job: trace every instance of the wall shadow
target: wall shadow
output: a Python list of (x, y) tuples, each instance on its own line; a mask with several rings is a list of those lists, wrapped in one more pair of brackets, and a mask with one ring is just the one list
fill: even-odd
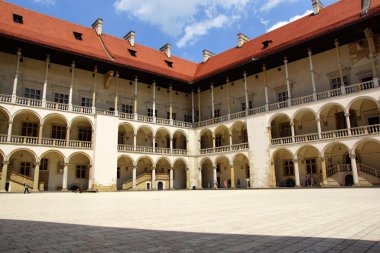
[(0, 252), (171, 252), (175, 253), (180, 252), (261, 252), (353, 252), (357, 253), (364, 252), (372, 253), (380, 252), (380, 242), (376, 241), (328, 238), (308, 237), (289, 237), (254, 235), (205, 233), (198, 233), (167, 231), (160, 231), (136, 229), (92, 226), (56, 223), (16, 220), (0, 219)]

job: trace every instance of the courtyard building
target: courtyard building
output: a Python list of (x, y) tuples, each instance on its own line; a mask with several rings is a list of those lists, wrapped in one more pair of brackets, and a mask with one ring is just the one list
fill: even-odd
[(33, 191), (54, 191), (83, 190), (100, 191), (198, 189), (216, 188), (235, 189), (285, 187), (309, 187), (374, 186), (380, 184), (380, 90), (379, 86), (380, 18), (380, 1), (340, 0), (326, 8), (317, 0), (312, 0), (314, 13), (253, 39), (238, 33), (236, 47), (216, 55), (207, 50), (203, 50), (203, 62), (196, 63), (174, 56), (169, 43), (157, 50), (138, 44), (138, 33), (131, 31), (120, 39), (102, 32), (106, 22), (99, 18), (88, 28), (22, 8), (0, 0), (0, 167), (0, 192), (22, 192), (24, 183), (28, 182)]

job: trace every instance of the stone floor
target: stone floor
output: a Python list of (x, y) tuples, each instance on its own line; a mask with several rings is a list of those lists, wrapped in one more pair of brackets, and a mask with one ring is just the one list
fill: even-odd
[(0, 194), (0, 252), (177, 252), (354, 252), (380, 252), (380, 187), (366, 189), (304, 189), (212, 191), (121, 192), (113, 193), (32, 193), (28, 195), (20, 194)]

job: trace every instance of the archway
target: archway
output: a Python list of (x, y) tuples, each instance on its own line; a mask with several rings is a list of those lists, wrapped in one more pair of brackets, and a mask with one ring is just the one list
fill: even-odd
[(34, 112), (30, 110), (21, 110), (15, 114), (13, 118), (12, 129), (12, 135), (11, 140), (12, 142), (31, 143), (35, 144), (38, 143), (38, 138), (40, 130), (40, 126), (41, 122), (40, 117)]
[(159, 128), (161, 129), (158, 129), (155, 135), (155, 147), (159, 149), (169, 149), (170, 147), (170, 133), (167, 129), (163, 128)]
[(88, 118), (79, 116), (81, 117), (79, 117), (74, 118), (71, 122), (70, 127), (70, 138), (69, 145), (73, 147), (91, 147), (92, 143), (92, 131), (93, 131), (91, 122)]
[(133, 177), (133, 167), (134, 163), (131, 157), (125, 155), (118, 157), (117, 166), (116, 176), (117, 180), (117, 189), (119, 190), (123, 188), (123, 184), (127, 182), (132, 181)]
[(320, 186), (322, 182), (321, 181), (322, 177), (321, 166), (320, 156), (319, 152), (315, 147), (311, 146), (305, 146), (298, 149), (297, 155), (299, 166), (300, 183), (302, 187)]
[(204, 129), (200, 134), (200, 143), (201, 149), (205, 149), (212, 148), (213, 146), (213, 136), (211, 130), (207, 129)]
[(47, 145), (54, 145), (65, 146), (66, 144), (67, 127), (68, 127), (67, 121), (65, 117), (59, 114), (50, 114), (44, 118), (43, 125), (42, 135), (43, 139), (42, 140), (42, 144)]
[(202, 188), (207, 189), (207, 188), (209, 189), (213, 188), (214, 181), (213, 176), (213, 166), (212, 161), (208, 158), (204, 158), (202, 162), (201, 161), (201, 166), (202, 184)]
[(369, 139), (364, 139), (360, 141), (356, 144), (354, 149), (356, 155), (357, 167), (359, 175), (366, 179), (370, 184), (375, 185), (380, 184), (380, 141), (375, 139), (367, 138)]
[(279, 114), (272, 119), (271, 124), (271, 134), (272, 138), (280, 138), (292, 136), (290, 123), (290, 119), (287, 115), (283, 114)]
[(344, 109), (340, 104), (333, 103), (329, 103), (321, 108), (319, 115), (321, 127), (322, 132), (338, 130), (347, 128), (347, 124)]
[(69, 158), (68, 172), (67, 179), (67, 189), (69, 190), (73, 190), (76, 188), (80, 190), (86, 190), (90, 187), (89, 183), (92, 179), (92, 171), (91, 165), (92, 163), (89, 157), (84, 153), (79, 152), (72, 154)]
[(119, 125), (118, 130), (118, 144), (120, 145), (124, 145), (133, 146), (134, 144), (134, 130), (132, 126), (130, 124), (126, 123), (123, 123)]
[(308, 109), (302, 109), (298, 111), (294, 115), (293, 119), (295, 132), (295, 135), (302, 135), (318, 133), (318, 129), (317, 125), (316, 116), (314, 112), (312, 110)]
[(230, 162), (228, 158), (224, 156), (223, 156), (216, 158), (215, 162), (216, 166), (217, 180), (219, 189), (220, 188), (231, 188), (232, 184), (231, 179), (231, 166)]
[(217, 127), (215, 131), (214, 130), (215, 136), (215, 147), (221, 147), (230, 145), (230, 134), (229, 130), (226, 126), (222, 125), (218, 127)]
[(40, 172), (39, 177), (40, 181), (44, 182), (44, 190), (51, 191), (58, 191), (62, 190), (63, 182), (63, 174), (64, 164), (65, 158), (61, 152), (54, 150), (45, 152), (41, 157), (40, 164)]
[(233, 145), (235, 144), (248, 143), (248, 139), (246, 123), (244, 122), (239, 121), (235, 123), (234, 124), (231, 128), (232, 139), (232, 143)]
[(146, 156), (145, 156), (138, 159), (136, 169), (136, 182), (137, 180), (136, 188), (139, 190), (148, 190), (152, 189), (152, 174), (153, 162), (151, 158)]
[(173, 149), (178, 150), (186, 150), (187, 148), (187, 139), (185, 134), (182, 130), (178, 130), (174, 132), (173, 139)]
[(380, 123), (380, 117), (379, 108), (376, 102), (372, 99), (364, 97), (359, 97), (354, 100), (350, 105), (349, 109), (350, 115), (350, 119), (351, 127), (358, 127), (372, 125), (379, 125)]
[(293, 155), (289, 150), (285, 149), (278, 149), (272, 156), (272, 160), (274, 168), (274, 176), (276, 176), (272, 179), (276, 182), (276, 186), (279, 187), (294, 187), (295, 185), (295, 172), (294, 168)]
[(9, 115), (6, 110), (1, 107), (0, 108), (0, 136), (2, 136), (6, 137), (8, 133), (9, 121), (10, 120)]
[(186, 189), (186, 170), (187, 166), (184, 160), (182, 159), (177, 159), (174, 163), (173, 169), (174, 176), (173, 174), (174, 179), (173, 184), (174, 189)]
[(336, 181), (337, 185), (345, 185), (345, 176), (349, 174), (352, 175), (351, 166), (351, 161), (346, 159), (348, 155), (349, 157), (350, 151), (345, 144), (337, 142), (328, 145), (324, 150), (324, 156), (326, 160), (326, 168), (327, 176)]
[(235, 187), (238, 188), (248, 188), (251, 186), (249, 185), (250, 179), (250, 167), (248, 158), (245, 155), (241, 154), (237, 154), (233, 159), (234, 176), (235, 182)]
[(147, 126), (141, 126), (137, 131), (137, 146), (144, 147), (153, 147), (153, 132), (151, 128)]
[(20, 149), (12, 152), (9, 157), (9, 162), (8, 167), (7, 178), (9, 183), (8, 190), (11, 192), (22, 192), (24, 187), (23, 186), (25, 182), (28, 182), (30, 187), (34, 189), (35, 168), (36, 162), (36, 156), (34, 152), (30, 150), (26, 149)]

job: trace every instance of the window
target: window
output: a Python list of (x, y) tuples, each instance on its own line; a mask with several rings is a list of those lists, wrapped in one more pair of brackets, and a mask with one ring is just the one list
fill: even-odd
[[(246, 109), (246, 104), (244, 101), (242, 104), (241, 102), (242, 110), (243, 111), (247, 110)], [(250, 101), (248, 102), (249, 108), (247, 109), (252, 109), (252, 101)]]
[(173, 62), (166, 60), (164, 60), (168, 67), (173, 68)]
[(221, 164), (217, 164), (216, 169), (217, 174), (219, 172), (221, 172), (220, 165)]
[(78, 140), (81, 141), (91, 141), (92, 135), (92, 129), (90, 128), (79, 128), (78, 131)]
[(77, 32), (73, 32), (73, 34), (76, 40), (83, 40), (82, 35), (82, 33)]
[(54, 125), (52, 127), (52, 131), (51, 138), (56, 139), (66, 139), (66, 126)]
[(64, 104), (68, 104), (69, 98), (68, 94), (58, 93), (54, 93), (54, 102)]
[(215, 146), (217, 147), (221, 147), (222, 145), (222, 136), (218, 135), (220, 136), (216, 136), (215, 141)]
[(281, 92), (277, 93), (278, 101), (279, 102), (284, 102), (288, 100), (288, 92), (286, 91)]
[(274, 42), (271, 40), (266, 40), (262, 42), (263, 46), (263, 49), (265, 49), (269, 47), (270, 43)]
[[(340, 88), (341, 84), (342, 84), (341, 79), (340, 77), (335, 77), (330, 79), (331, 84), (331, 88), (333, 89), (337, 89)], [(348, 85), (349, 85), (349, 81), (348, 76), (343, 76), (343, 81), (345, 86)]]
[[(153, 115), (153, 109), (149, 108), (148, 109), (148, 116), (152, 117)], [(157, 110), (155, 110), (155, 115), (157, 118)]]
[(49, 170), (48, 169), (48, 159), (41, 159), (40, 166), (40, 170), (45, 171)]
[(30, 166), (31, 166), (30, 162), (21, 162), (20, 170), (20, 174), (27, 176), (29, 176), (30, 172)]
[[(176, 113), (172, 112), (172, 119), (175, 120), (176, 120)], [(170, 112), (167, 112), (167, 119), (170, 119)]]
[(191, 123), (192, 121), (192, 115), (184, 114), (184, 121), (187, 122)]
[(84, 165), (77, 165), (76, 168), (76, 178), (86, 178), (86, 166)]
[(220, 109), (216, 109), (215, 111), (214, 109), (214, 117), (216, 118), (220, 117)]
[(292, 160), (284, 160), (283, 162), (283, 166), (284, 176), (293, 176), (294, 174), (294, 165)]
[(19, 24), (23, 24), (23, 16), (21, 16), (17, 14), (13, 14), (13, 20), (14, 22)]
[(81, 97), (81, 106), (84, 107), (92, 107), (92, 98), (86, 97)]
[(306, 162), (306, 166), (307, 174), (316, 174), (317, 171), (316, 166), (316, 159), (307, 159)]
[(291, 132), (291, 127), (290, 123), (281, 123), (280, 126), (280, 137), (288, 137), (292, 135)]
[(121, 107), (121, 112), (124, 113), (132, 114), (133, 112), (133, 106), (131, 105), (126, 104), (122, 104)]
[(137, 51), (130, 49), (128, 49), (129, 52), (132, 57), (137, 57)]
[(40, 100), (41, 98), (41, 94), (40, 90), (29, 88), (25, 88), (24, 91), (24, 97), (27, 98), (31, 99)]
[(124, 133), (120, 132), (118, 134), (118, 144), (124, 144)]
[(117, 167), (117, 179), (120, 179), (120, 167)]
[(22, 131), (21, 135), (24, 136), (37, 137), (38, 125), (39, 124), (24, 122), (22, 124)]
[(378, 116), (374, 116), (376, 117), (371, 117), (367, 119), (368, 121), (368, 125), (375, 125), (380, 124), (380, 120)]

